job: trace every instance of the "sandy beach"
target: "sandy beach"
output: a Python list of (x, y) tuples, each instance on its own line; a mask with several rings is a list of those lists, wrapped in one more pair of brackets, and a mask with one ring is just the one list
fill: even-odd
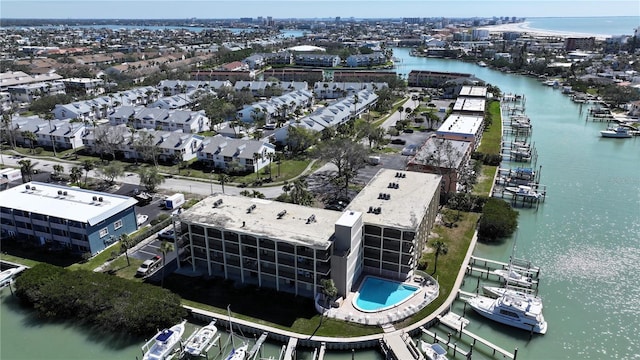
[(570, 32), (556, 31), (541, 29), (529, 28), (530, 23), (525, 21), (520, 23), (513, 23), (481, 27), (479, 28), (495, 32), (512, 32), (525, 33), (534, 36), (555, 36), (564, 38), (569, 37), (594, 37), (598, 40), (604, 40), (611, 37), (610, 35), (583, 33)]

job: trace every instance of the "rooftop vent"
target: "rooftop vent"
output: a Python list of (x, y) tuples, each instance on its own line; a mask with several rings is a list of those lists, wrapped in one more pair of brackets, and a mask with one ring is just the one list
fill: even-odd
[(307, 224), (314, 222), (316, 222), (315, 214), (312, 214), (307, 220)]
[(369, 206), (369, 208), (367, 212), (368, 213), (372, 213), (374, 212), (374, 208), (371, 206)]
[(98, 197), (97, 199), (97, 196), (93, 196), (92, 199), (93, 201), (97, 201)]
[(221, 199), (219, 199), (215, 201), (213, 205), (214, 208), (220, 206), (223, 202), (223, 200)]
[(25, 184), (25, 188), (28, 190), (32, 189), (31, 188), (31, 186), (27, 184), (26, 186)]
[(35, 191), (36, 189), (36, 187), (35, 186), (31, 186), (31, 190)]
[(378, 199), (387, 200), (391, 199), (390, 198), (390, 194), (384, 193), (379, 193)]
[(378, 207), (373, 209), (373, 213), (377, 215), (380, 214), (382, 209), (380, 208), (382, 207)]
[(62, 195), (62, 193), (63, 195), (62, 190), (58, 190), (57, 193), (58, 195)]
[(280, 219), (288, 212), (285, 210), (283, 210), (277, 214), (278, 219)]
[(247, 213), (251, 213), (256, 207), (256, 206), (257, 205), (253, 204), (247, 208)]
[(99, 197), (98, 200), (99, 202), (103, 202), (103, 197)]
[(68, 195), (68, 192), (67, 191), (63, 191), (63, 195), (66, 196)]

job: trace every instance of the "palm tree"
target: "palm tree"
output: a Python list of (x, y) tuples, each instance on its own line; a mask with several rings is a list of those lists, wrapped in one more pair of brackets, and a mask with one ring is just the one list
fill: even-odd
[(70, 173), (70, 179), (72, 183), (78, 183), (80, 180), (82, 176), (82, 172), (83, 172), (82, 168), (77, 166), (75, 166), (71, 168)]
[[(163, 287), (165, 271), (166, 258), (166, 254), (174, 250), (174, 244), (166, 240), (163, 240), (160, 245), (159, 250), (161, 252), (162, 256), (162, 263), (163, 265), (162, 270), (161, 287)], [(174, 235), (175, 237), (175, 232)]]
[(435, 258), (434, 263), (434, 269), (432, 274), (435, 274), (437, 267), (437, 261), (439, 256), (442, 255), (446, 255), (448, 252), (448, 248), (447, 244), (440, 240), (436, 240), (433, 244), (434, 250), (434, 254)]
[(30, 182), (32, 179), (33, 171), (36, 165), (32, 163), (30, 159), (24, 159), (19, 161), (17, 162), (19, 163), (23, 182)]
[(231, 179), (231, 177), (225, 173), (223, 172), (222, 172), (218, 174), (218, 181), (220, 182), (222, 189), (223, 195), (225, 192), (225, 191), (224, 187), (225, 183), (230, 181)]
[(82, 168), (84, 169), (85, 173), (85, 179), (84, 183), (86, 187), (87, 184), (88, 176), (88, 172), (95, 168), (95, 162), (89, 159), (87, 159), (82, 162)]
[(31, 151), (32, 154), (34, 151), (34, 145), (37, 140), (37, 137), (33, 132), (29, 131), (23, 131), (21, 135), (25, 140), (29, 140)]
[(260, 178), (259, 177), (259, 168), (258, 163), (261, 158), (262, 160), (262, 154), (257, 152), (253, 154), (253, 158), (255, 169), (256, 175), (256, 179)]
[(59, 164), (58, 164), (53, 165), (54, 174), (53, 172), (54, 177), (59, 178), (64, 172), (64, 166)]
[(129, 234), (123, 233), (125, 234), (121, 234), (119, 240), (120, 240), (121, 248), (124, 252), (127, 262), (127, 266), (130, 266), (130, 260), (128, 256), (128, 251), (132, 246), (132, 239), (127, 235)]
[(275, 158), (275, 153), (271, 152), (267, 152), (269, 153), (266, 153), (266, 158), (268, 159), (269, 163), (269, 179), (272, 179), (272, 174), (271, 167), (272, 163)]

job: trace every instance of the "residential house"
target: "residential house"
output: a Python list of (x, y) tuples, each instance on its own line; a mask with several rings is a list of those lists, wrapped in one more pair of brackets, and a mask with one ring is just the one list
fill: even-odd
[(221, 169), (228, 169), (235, 166), (244, 171), (256, 172), (269, 165), (271, 162), (275, 153), (275, 147), (271, 144), (256, 140), (235, 139), (218, 135), (211, 137), (207, 137), (203, 140), (202, 145), (197, 154), (198, 160), (210, 168)]

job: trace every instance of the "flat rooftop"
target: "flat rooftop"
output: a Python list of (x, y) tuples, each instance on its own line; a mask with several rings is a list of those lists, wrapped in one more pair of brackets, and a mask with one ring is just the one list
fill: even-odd
[(479, 97), (486, 98), (487, 94), (487, 87), (483, 86), (470, 86), (466, 85), (468, 86), (463, 86), (459, 94), (460, 97)]
[(36, 182), (31, 182), (0, 192), (0, 203), (2, 207), (9, 208), (86, 223), (93, 225), (135, 205), (138, 201), (129, 197), (53, 184)]
[(436, 134), (439, 135), (443, 135), (447, 133), (475, 136), (478, 132), (483, 122), (483, 117), (479, 116), (465, 115), (453, 113), (447, 118), (441, 126), (437, 129)]
[(477, 112), (484, 113), (485, 109), (486, 100), (484, 98), (464, 97), (458, 97), (453, 107), (453, 111)]
[[(330, 246), (335, 230), (335, 225), (343, 214), (342, 212), (309, 207), (276, 201), (238, 196), (215, 194), (203, 200), (180, 214), (180, 220), (190, 223), (226, 229), (240, 233), (252, 234), (261, 237), (267, 237), (297, 245), (305, 246), (317, 249), (326, 249)], [(216, 201), (223, 200), (219, 205), (215, 205)], [(255, 205), (254, 209), (248, 209)], [(285, 211), (283, 215), (278, 215)]]
[[(416, 229), (421, 222), (434, 195), (440, 186), (442, 176), (433, 174), (407, 171), (399, 171), (387, 169), (381, 169), (371, 180), (363, 190), (352, 200), (347, 209), (362, 212), (364, 223), (390, 227)], [(370, 207), (375, 208), (381, 207), (380, 215), (368, 211)], [(388, 200), (380, 198), (380, 194), (388, 194)], [(398, 185), (395, 187), (388, 187), (392, 183)]]
[(456, 168), (454, 169), (459, 169), (471, 145), (471, 142), (453, 140), (438, 138), (429, 138), (421, 148), (417, 152), (415, 156), (410, 160), (410, 164), (414, 164), (427, 165), (437, 167)]

